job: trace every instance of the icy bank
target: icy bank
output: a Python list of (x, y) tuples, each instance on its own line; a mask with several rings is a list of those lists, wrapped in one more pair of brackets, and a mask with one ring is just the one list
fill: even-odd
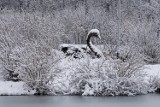
[(31, 95), (34, 93), (32, 92), (28, 92), (26, 89), (25, 91), (24, 84), (23, 82), (18, 82), (4, 81), (0, 81), (0, 95)]

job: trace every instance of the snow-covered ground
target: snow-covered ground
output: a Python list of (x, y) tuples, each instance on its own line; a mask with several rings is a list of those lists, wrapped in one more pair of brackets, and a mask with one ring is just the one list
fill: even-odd
[[(28, 92), (26, 89), (25, 91), (24, 84), (23, 82), (19, 82), (3, 81), (1, 79), (0, 84), (0, 95), (30, 95), (34, 93), (35, 92)], [(160, 77), (160, 64), (155, 64), (157, 65), (145, 65), (144, 68), (144, 72), (145, 72), (149, 75), (147, 76)], [(62, 79), (64, 82), (65, 80), (63, 80), (68, 78), (69, 77), (67, 77)], [(60, 88), (64, 88), (65, 86), (63, 87), (58, 87)], [(65, 73), (65, 75), (67, 74), (68, 76), (68, 73)], [(69, 80), (65, 81), (67, 82)], [(68, 89), (63, 89), (66, 90)], [(68, 88), (67, 86), (66, 88)]]
[(145, 65), (144, 67), (144, 71), (150, 76), (156, 76), (160, 77), (160, 64), (155, 64), (157, 65)]
[(31, 95), (34, 93), (32, 92), (28, 92), (26, 89), (25, 91), (24, 84), (23, 82), (18, 82), (4, 81), (0, 81), (0, 95)]

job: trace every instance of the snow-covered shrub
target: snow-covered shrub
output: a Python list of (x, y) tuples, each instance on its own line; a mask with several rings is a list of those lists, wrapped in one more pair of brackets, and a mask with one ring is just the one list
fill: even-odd
[[(54, 80), (55, 72), (57, 71), (55, 67), (56, 67), (56, 64), (60, 59), (61, 58), (56, 55), (55, 49), (54, 51), (48, 50), (50, 54), (49, 55), (45, 55), (47, 54), (46, 50), (45, 52), (42, 47), (39, 47), (40, 50), (33, 53), (29, 56), (29, 59), (26, 65), (22, 65), (21, 70), (21, 71), (20, 75), (22, 79), (30, 89), (36, 90), (36, 92), (35, 94), (41, 95), (48, 94), (52, 94), (52, 88), (53, 90), (52, 84)], [(45, 48), (47, 48), (46, 46)]]
[(149, 44), (151, 43), (147, 44), (148, 45), (144, 46), (142, 50), (143, 50), (143, 55), (144, 53), (145, 59), (144, 60), (149, 63), (159, 63), (160, 61), (160, 44), (158, 43)]
[(160, 78), (157, 76), (150, 76), (149, 78), (149, 82), (150, 86), (153, 91), (158, 91), (156, 92), (160, 93)]
[[(145, 76), (141, 71), (139, 67), (135, 70), (131, 72), (128, 71), (130, 71), (127, 65), (127, 63), (124, 63), (123, 65), (116, 60), (104, 60), (88, 59), (88, 61), (80, 60), (82, 61), (78, 62), (79, 66), (75, 67), (74, 72), (71, 76), (70, 79), (70, 85), (71, 89), (69, 94), (91, 95), (96, 96), (102, 95), (105, 96), (125, 95), (129, 95), (146, 94), (150, 89), (149, 83), (145, 82), (144, 77)], [(117, 66), (123, 66), (121, 67), (125, 69), (117, 69)], [(120, 73), (121, 71), (123, 74), (122, 76)]]
[[(3, 19), (1, 20), (0, 21), (0, 65), (2, 69), (1, 70), (3, 76), (2, 78), (6, 80), (8, 80), (8, 70), (16, 72), (19, 68), (21, 63), (26, 61), (29, 55), (28, 54), (32, 53), (32, 47), (31, 45), (31, 49), (30, 49), (26, 47), (30, 44), (35, 44), (33, 47), (35, 47), (38, 51), (38, 47), (42, 47), (40, 46), (51, 48), (57, 48), (60, 42), (59, 37), (63, 31), (61, 29), (61, 32), (59, 31), (61, 27), (60, 28), (61, 24), (56, 21), (58, 18), (54, 20), (52, 20), (52, 15), (47, 15), (43, 17), (42, 18), (41, 13), (26, 13), (22, 12), (22, 13), (11, 11), (13, 10), (2, 10), (5, 11), (1, 14), (0, 19)], [(18, 54), (23, 53), (23, 56)]]
[(135, 46), (136, 46), (136, 44), (139, 49), (141, 54), (143, 55), (144, 59), (145, 62), (155, 64), (155, 63), (159, 63), (160, 61), (160, 41), (159, 36), (156, 35), (158, 34), (151, 33), (150, 35), (150, 30), (146, 29), (148, 30), (146, 30), (149, 34), (139, 36), (136, 40), (136, 42)]
[(117, 63), (115, 67), (117, 68), (114, 68), (118, 70), (118, 72), (117, 72), (120, 77), (130, 77), (139, 71), (140, 71), (140, 70), (143, 66), (144, 64), (142, 55), (137, 52), (137, 51), (129, 49), (126, 50), (121, 52), (119, 52), (118, 61), (115, 62)]
[(134, 46), (130, 46), (124, 45), (126, 46), (122, 46), (116, 47), (118, 48), (109, 45), (109, 53), (111, 54), (105, 55), (106, 59), (115, 60), (115, 68), (118, 72), (117, 71), (118, 75), (118, 76), (123, 77), (131, 77), (131, 74), (132, 76), (135, 72), (139, 71), (139, 70), (144, 64), (143, 57), (137, 50)]
[[(47, 63), (42, 63), (36, 62), (38, 63), (30, 66), (26, 66), (24, 72), (20, 75), (22, 75), (21, 77), (24, 82), (25, 82), (29, 89), (30, 90), (34, 90), (37, 92), (34, 94), (40, 95), (44, 95), (50, 93), (51, 90), (49, 86), (50, 81), (53, 81), (53, 76), (50, 72), (48, 68), (49, 66), (48, 67)], [(38, 57), (37, 60), (39, 60)], [(35, 59), (36, 61), (36, 58)]]
[(17, 66), (16, 64), (16, 60), (15, 60), (10, 57), (12, 50), (13, 47), (11, 46), (10, 41), (7, 40), (8, 39), (3, 36), (1, 36), (0, 39), (4, 40), (5, 38), (5, 41), (2, 43), (0, 43), (1, 44), (0, 47), (1, 48), (0, 53), (0, 69), (1, 73), (0, 71), (3, 80), (8, 80), (6, 81), (10, 80), (14, 80), (13, 76), (11, 75), (16, 72), (14, 72), (14, 71)]
[(117, 58), (116, 54), (117, 46), (108, 44), (105, 44), (104, 46), (103, 53), (106, 59), (111, 59), (109, 58), (113, 59), (116, 59)]
[(54, 75), (54, 71), (56, 71), (54, 68), (57, 62), (63, 57), (62, 53), (58, 51), (51, 48), (52, 47), (47, 46), (44, 44), (30, 43), (31, 44), (27, 44), (23, 47), (16, 47), (16, 49), (12, 49), (11, 53), (10, 54), (10, 59), (11, 59), (15, 60), (17, 65), (14, 70), (16, 72), (19, 74), (19, 78), (24, 82), (28, 90), (36, 90), (36, 93), (34, 94), (47, 94), (51, 93), (52, 87), (50, 87), (50, 84), (52, 84), (53, 78), (55, 74)]

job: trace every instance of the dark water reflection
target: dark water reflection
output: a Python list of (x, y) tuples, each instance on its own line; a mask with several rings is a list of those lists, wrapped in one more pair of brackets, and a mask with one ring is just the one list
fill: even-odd
[(75, 96), (0, 96), (0, 107), (159, 107), (160, 105), (160, 94), (147, 94), (149, 95), (144, 95), (133, 97), (93, 97)]

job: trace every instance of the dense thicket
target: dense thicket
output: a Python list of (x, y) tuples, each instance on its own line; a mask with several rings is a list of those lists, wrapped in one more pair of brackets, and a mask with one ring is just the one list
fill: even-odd
[[(85, 43), (88, 30), (95, 28), (99, 29), (103, 38), (100, 44), (106, 44), (108, 53), (106, 54), (113, 54), (120, 48), (126, 46), (131, 46), (144, 56), (144, 60), (151, 63), (155, 63), (159, 62), (160, 44), (159, 40), (160, 28), (160, 4), (159, 0), (97, 0), (37, 0), (0, 0), (0, 9), (1, 19), (0, 17), (1, 25), (1, 35), (5, 36), (3, 31), (5, 31), (11, 35), (16, 35), (19, 39), (21, 35), (27, 37), (32, 41), (36, 40), (39, 43), (42, 39), (46, 41), (50, 41), (50, 44), (57, 46), (57, 42), (60, 43)], [(16, 30), (15, 27), (18, 23), (18, 27)], [(12, 32), (11, 30), (15, 29), (15, 32)], [(49, 40), (43, 39), (45, 38), (49, 38)], [(12, 10), (10, 12), (7, 10)], [(56, 43), (54, 42), (51, 41), (56, 41)]]

